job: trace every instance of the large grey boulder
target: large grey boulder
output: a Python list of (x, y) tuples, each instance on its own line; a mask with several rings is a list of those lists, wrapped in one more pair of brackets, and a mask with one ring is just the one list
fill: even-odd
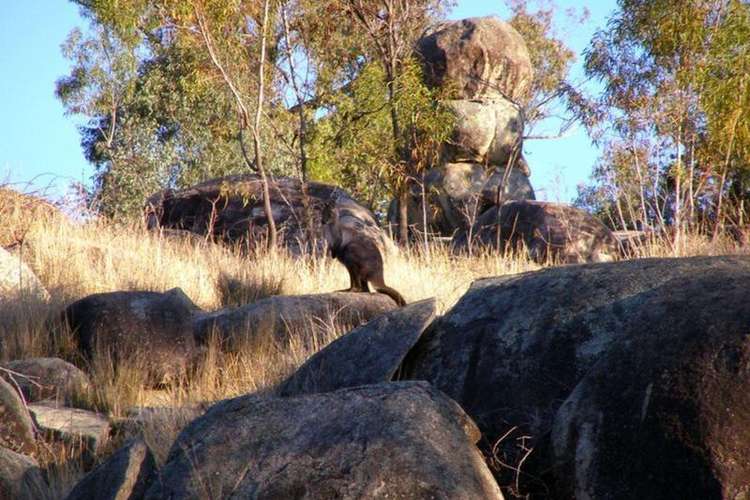
[(66, 498), (66, 500), (141, 500), (152, 479), (156, 477), (156, 466), (154, 455), (143, 440), (133, 440), (118, 450), (109, 458), (89, 473), (77, 483)]
[(282, 396), (291, 396), (300, 394), (332, 391), (343, 388), (391, 381), (403, 359), (435, 316), (436, 310), (435, 299), (427, 299), (381, 315), (332, 342), (308, 360), (278, 388), (278, 394)]
[[(408, 213), (409, 226), (423, 232), (425, 215), (427, 219), (428, 230), (439, 235), (450, 237), (471, 225), (483, 213), (500, 201), (517, 200), (535, 200), (535, 194), (527, 176), (515, 166), (506, 172), (505, 168), (488, 168), (482, 163), (445, 163), (426, 172), (424, 181), (426, 191), (424, 197), (427, 201), (427, 209), (423, 210), (421, 187), (416, 187), (409, 198)], [(394, 200), (388, 214), (389, 223), (398, 225), (398, 202)]]
[(49, 294), (32, 270), (25, 264), (19, 256), (15, 255), (0, 247), (0, 301), (12, 299), (21, 296), (34, 297), (40, 300), (45, 300), (49, 299)]
[(26, 406), (14, 387), (0, 377), (0, 446), (16, 452), (32, 456), (36, 451), (36, 447), (33, 424)]
[(340, 327), (355, 327), (380, 314), (397, 308), (397, 304), (387, 295), (376, 293), (335, 292), (329, 293), (288, 296), (273, 296), (238, 308), (219, 311), (198, 316), (195, 322), (194, 328), (198, 342), (205, 343), (215, 334), (226, 349), (235, 350), (247, 343), (262, 342), (270, 340), (283, 343), (295, 338), (306, 343), (313, 341), (326, 325), (333, 324)]
[(629, 308), (620, 334), (628, 340), (615, 345), (598, 360), (561, 405), (554, 419), (551, 432), (549, 482), (557, 498), (628, 498), (651, 499), (716, 498), (750, 498), (750, 338), (748, 332), (750, 309), (747, 304), (748, 273), (735, 277), (725, 271), (696, 280), (688, 279), (666, 285), (642, 297), (642, 307)]
[(519, 106), (505, 99), (501, 99), (494, 101), (464, 100), (452, 100), (447, 103), (455, 116), (453, 135), (446, 143), (445, 154), (448, 161), (453, 163), (462, 162), (488, 164), (505, 168), (514, 155), (519, 155), (524, 131), (524, 120), (523, 113)]
[(127, 291), (93, 294), (71, 304), (64, 310), (64, 317), (73, 333), (82, 354), (91, 360), (96, 353), (111, 355), (116, 362), (137, 361), (144, 364), (150, 381), (157, 383), (165, 382), (185, 372), (198, 353), (195, 343), (192, 327), (194, 316), (199, 310), (180, 288), (176, 288), (164, 293), (145, 291)]
[(516, 446), (518, 436), (527, 436), (525, 447), (535, 449), (525, 465), (522, 490), (537, 486), (530, 479), (552, 469), (552, 492), (560, 491), (559, 498), (639, 497), (656, 498), (673, 486), (690, 497), (715, 498), (722, 492), (741, 492), (749, 477), (750, 369), (747, 334), (750, 323), (750, 257), (703, 257), (680, 259), (655, 259), (551, 268), (540, 271), (477, 281), (448, 314), (434, 321), (411, 352), (402, 369), (405, 378), (427, 380), (460, 404), (482, 429), (486, 449), (493, 447), (504, 464), (518, 465), (526, 452)]
[(512, 169), (506, 173), (505, 168), (488, 170), (483, 165), (472, 163), (447, 163), (438, 168), (430, 170), (426, 177), (429, 189), (442, 191), (454, 202), (469, 202), (477, 199), (479, 208), (495, 204), (498, 198), (498, 189), (502, 184), (501, 195), (503, 200), (533, 200), (535, 195), (527, 177), (520, 170)]
[(393, 230), (398, 230), (400, 208), (405, 208), (409, 229), (452, 238), (460, 230), (468, 230), (481, 214), (502, 201), (534, 199), (534, 194), (528, 179), (530, 172), (522, 153), (524, 125), (523, 101), (527, 96), (533, 76), (531, 62), (525, 42), (515, 29), (495, 16), (443, 22), (430, 30), (417, 42), (416, 55), (421, 60), (426, 84), (439, 88), (451, 98), (445, 101), (454, 116), (451, 136), (443, 145), (440, 162), (428, 171), (421, 182), (414, 182), (405, 207), (399, 207), (400, 201), (394, 200), (389, 208), (388, 220)]
[(493, 207), (481, 214), (473, 225), (471, 231), (462, 230), (454, 238), (454, 247), (461, 250), (466, 249), (469, 245), (493, 248), (501, 251), (510, 250), (526, 250), (531, 259), (540, 263), (556, 262), (565, 263), (606, 262), (614, 260), (620, 255), (620, 245), (610, 230), (594, 217), (582, 210), (572, 206), (558, 203), (523, 200), (504, 203), (500, 208)]
[(417, 42), (417, 54), (421, 59), (428, 84), (449, 89), (458, 99), (490, 99), (505, 98), (518, 102), (528, 94), (533, 77), (533, 70), (527, 46), (519, 33), (507, 23), (495, 16), (449, 21), (438, 24)]
[(37, 462), (33, 459), (0, 446), (0, 499), (7, 500), (44, 500), (49, 498), (49, 489), (47, 485)]
[[(182, 190), (167, 190), (154, 194), (148, 199), (145, 211), (147, 224), (150, 229), (165, 228), (183, 230), (228, 243), (256, 246), (267, 238), (267, 220), (263, 205), (262, 182), (256, 174), (244, 174), (212, 179)], [(324, 205), (331, 200), (335, 200), (337, 208), (346, 209), (350, 217), (355, 218), (359, 230), (386, 251), (394, 247), (388, 237), (379, 227), (373, 214), (340, 188), (316, 182), (310, 182), (303, 185), (299, 180), (289, 177), (274, 177), (270, 182), (270, 194), (273, 217), (281, 236), (280, 240), (293, 254), (313, 250), (323, 250), (317, 246), (322, 242), (321, 216)]]
[(74, 446), (89, 457), (93, 456), (109, 441), (110, 427), (108, 419), (101, 415), (87, 410), (58, 406), (51, 402), (29, 404), (29, 410), (39, 432), (49, 440), (57, 440)]
[(162, 470), (160, 480), (154, 483), (145, 496), (149, 499), (247, 498), (312, 499), (323, 498), (496, 499), (502, 496), (474, 443), (478, 436), (476, 428), (458, 405), (424, 382), (381, 384), (299, 397), (262, 399), (254, 396), (244, 396), (218, 404), (188, 426), (177, 439)]
[[(77, 367), (59, 358), (28, 358), (21, 360), (16, 360), (5, 363), (1, 366), (21, 375), (14, 376), (15, 383), (22, 393), (27, 403), (51, 398), (63, 402), (71, 402), (75, 397), (84, 393), (91, 386), (87, 375)], [(0, 371), (0, 375), (7, 379), (10, 378), (10, 374)]]

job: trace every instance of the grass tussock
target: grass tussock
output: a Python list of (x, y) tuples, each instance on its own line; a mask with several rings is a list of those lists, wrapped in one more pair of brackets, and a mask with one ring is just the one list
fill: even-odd
[[(282, 252), (242, 254), (222, 246), (147, 230), (137, 226), (118, 226), (100, 222), (74, 223), (50, 213), (24, 225), (23, 238), (13, 250), (41, 279), (51, 295), (48, 299), (26, 296), (0, 302), (0, 361), (41, 356), (57, 356), (86, 368), (93, 383), (90, 391), (77, 397), (79, 406), (109, 414), (114, 420), (125, 418), (138, 406), (163, 409), (120, 432), (112, 447), (135, 435), (145, 438), (162, 464), (179, 430), (211, 402), (251, 392), (267, 393), (316, 351), (348, 330), (334, 321), (335, 311), (327, 318), (311, 318), (304, 332), (289, 332), (289, 341), (277, 342), (271, 334), (230, 352), (222, 349), (217, 338), (211, 338), (196, 364), (180, 378), (156, 391), (146, 380), (145, 360), (135, 357), (115, 362), (105, 353), (85, 362), (78, 354), (72, 334), (59, 322), (64, 305), (93, 293), (127, 290), (165, 291), (179, 286), (202, 310), (209, 311), (245, 304), (273, 295), (319, 293), (348, 288), (348, 275), (342, 266), (328, 258), (295, 258)], [(456, 256), (438, 242), (405, 250), (386, 257), (386, 283), (400, 291), (409, 302), (435, 296), (440, 314), (449, 309), (477, 278), (536, 270), (540, 267), (521, 254), (509, 255), (475, 252), (473, 256)], [(711, 239), (699, 234), (684, 234), (677, 240), (652, 237), (632, 247), (632, 258), (745, 253), (728, 238)], [(52, 446), (39, 458), (48, 472), (53, 497), (62, 497), (86, 469), (75, 450)]]

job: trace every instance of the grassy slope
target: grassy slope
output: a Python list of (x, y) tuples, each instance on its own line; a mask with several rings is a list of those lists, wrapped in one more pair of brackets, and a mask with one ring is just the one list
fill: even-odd
[[(245, 303), (273, 293), (292, 294), (327, 292), (349, 286), (345, 268), (329, 259), (295, 259), (283, 254), (258, 254), (241, 256), (223, 247), (194, 240), (168, 238), (136, 226), (121, 227), (94, 222), (83, 225), (70, 223), (45, 214), (24, 227), (23, 242), (14, 250), (34, 270), (50, 292), (50, 301), (43, 301), (28, 297), (0, 303), (0, 361), (38, 356), (56, 356), (80, 363), (68, 334), (54, 326), (61, 310), (67, 303), (93, 293), (121, 290), (144, 290), (163, 291), (179, 286), (201, 309), (210, 310)], [(212, 346), (196, 377), (163, 392), (144, 388), (138, 359), (115, 369), (109, 359), (98, 359), (88, 368), (94, 387), (92, 393), (82, 395), (82, 405), (120, 417), (128, 407), (145, 405), (180, 407), (209, 402), (253, 391), (261, 391), (272, 387), (316, 350), (342, 333), (330, 327), (312, 348), (293, 344), (289, 346), (263, 345), (235, 354), (224, 354)], [(406, 251), (388, 257), (386, 264), (386, 282), (402, 292), (408, 302), (436, 296), (441, 313), (450, 308), (476, 278), (533, 270), (539, 267), (524, 258), (487, 255), (456, 257), (438, 245), (432, 245), (427, 256), (424, 249)], [(682, 247), (676, 250), (658, 240), (638, 250), (639, 257), (653, 256), (737, 253), (738, 249), (726, 241), (712, 242), (698, 236), (686, 236)], [(81, 473), (81, 464), (68, 458), (76, 451), (48, 445), (40, 460), (53, 468), (53, 496), (66, 491)], [(177, 414), (148, 422), (142, 431), (160, 460), (164, 459), (173, 438), (189, 417)], [(112, 443), (111, 450), (127, 437), (126, 432)], [(323, 324), (331, 324), (330, 318), (322, 318)]]

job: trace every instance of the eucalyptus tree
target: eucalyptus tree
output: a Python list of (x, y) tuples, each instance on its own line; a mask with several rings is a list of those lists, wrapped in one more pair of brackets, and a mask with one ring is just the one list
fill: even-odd
[[(86, 119), (81, 129), (82, 146), (87, 157), (96, 167), (92, 197), (97, 201), (104, 214), (116, 216), (137, 215), (146, 196), (163, 187), (183, 187), (208, 178), (247, 171), (239, 138), (242, 121), (237, 119), (235, 99), (213, 65), (196, 23), (187, 18), (202, 4), (185, 2), (103, 0), (96, 2), (78, 0), (82, 14), (90, 26), (88, 30), (72, 32), (62, 49), (72, 62), (70, 73), (58, 80), (57, 93), (68, 112)], [(254, 103), (257, 95), (257, 67), (256, 46), (257, 7), (247, 22), (231, 25), (231, 8), (236, 2), (210, 2), (212, 8), (205, 22), (219, 31), (216, 46), (225, 64), (236, 74), (236, 85), (246, 101)], [(270, 39), (266, 77), (269, 83), (263, 101), (263, 115), (278, 116), (272, 127), (262, 124), (260, 134), (267, 147), (268, 170), (273, 173), (290, 173), (294, 159), (280, 141), (289, 130), (286, 110), (278, 104), (277, 88), (273, 69), (275, 36), (269, 28)]]
[(724, 220), (722, 204), (727, 192), (734, 193), (734, 203), (746, 198), (750, 137), (747, 124), (750, 94), (748, 58), (750, 47), (750, 4), (739, 0), (618, 0), (618, 8), (607, 29), (597, 33), (590, 44), (586, 59), (586, 72), (601, 81), (605, 87), (599, 103), (607, 112), (605, 143), (629, 156), (630, 162), (604, 163), (599, 173), (600, 188), (615, 178), (622, 183), (635, 181), (638, 195), (638, 219), (647, 224), (674, 225), (677, 245), (683, 226), (712, 222), (716, 233)]

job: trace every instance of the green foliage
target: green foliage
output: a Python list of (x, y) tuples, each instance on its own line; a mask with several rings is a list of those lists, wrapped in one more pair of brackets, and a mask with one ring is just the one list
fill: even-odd
[(734, 168), (750, 175), (750, 6), (738, 0), (731, 0), (726, 7), (726, 14), (719, 20), (712, 43), (709, 49), (706, 68), (703, 74), (704, 91), (701, 95), (701, 105), (706, 114), (708, 137), (713, 141), (712, 146), (723, 154), (733, 155)]
[[(397, 85), (399, 92), (394, 95), (394, 103), (403, 131), (398, 143), (393, 141), (393, 128), (385, 82), (385, 72), (380, 64), (372, 63), (366, 65), (346, 91), (332, 99), (328, 113), (315, 124), (311, 146), (311, 174), (315, 179), (340, 185), (379, 211), (385, 211), (388, 202), (400, 190), (405, 179), (437, 163), (440, 145), (451, 133), (454, 119), (450, 110), (442, 104), (439, 93), (426, 87), (422, 81), (420, 65), (412, 58), (405, 63)], [(399, 161), (399, 147), (412, 151), (409, 168)]]
[[(262, 2), (154, 0), (74, 0), (91, 26), (89, 37), (73, 31), (63, 51), (71, 61), (70, 74), (58, 80), (57, 93), (67, 112), (87, 119), (80, 132), (85, 156), (96, 166), (91, 197), (104, 215), (120, 218), (139, 215), (145, 197), (165, 187), (183, 187), (210, 178), (249, 170), (238, 141), (240, 126), (255, 114)], [(440, 97), (422, 84), (418, 66), (409, 57), (414, 38), (450, 4), (445, 0), (417, 0), (393, 5), (393, 16), (403, 16), (392, 33), (375, 3), (344, 0), (283, 0), (271, 3), (272, 7), (260, 133), (267, 172), (278, 175), (301, 174), (307, 156), (311, 178), (344, 186), (375, 208), (381, 208), (429, 165), (436, 162), (440, 142), (450, 133), (453, 117), (436, 99)], [(381, 43), (393, 34), (399, 45), (388, 58)], [(251, 131), (246, 131), (247, 150), (252, 162)], [(371, 33), (363, 35), (362, 19), (371, 24)], [(367, 17), (361, 19), (351, 13), (356, 8)], [(281, 23), (282, 8), (288, 22)]]
[[(544, 121), (549, 129), (550, 121), (555, 121), (560, 134), (564, 132), (578, 120), (589, 128), (593, 126), (598, 117), (591, 101), (570, 79), (570, 70), (576, 59), (575, 54), (555, 31), (554, 19), (557, 11), (554, 5), (542, 1), (532, 10), (533, 2), (526, 0), (506, 0), (512, 14), (509, 22), (523, 38), (528, 49), (534, 73), (530, 91), (524, 102), (520, 103), (523, 107), (526, 121), (526, 135), (533, 135), (533, 130)], [(584, 8), (579, 16), (575, 17), (573, 12), (569, 12), (569, 20), (574, 26), (583, 23), (588, 17), (588, 13)], [(567, 110), (567, 116), (559, 117), (561, 108)]]
[[(185, 3), (100, 0), (86, 3), (81, 10), (92, 24), (87, 38), (78, 29), (72, 32), (63, 47), (63, 53), (72, 63), (70, 74), (57, 81), (57, 95), (68, 113), (82, 116), (89, 121), (81, 128), (81, 143), (86, 157), (95, 167), (92, 201), (102, 214), (117, 218), (138, 217), (146, 196), (166, 187), (184, 187), (209, 178), (247, 171), (238, 142), (239, 121), (236, 117), (233, 98), (217, 75), (200, 40), (191, 29), (179, 29), (180, 23), (190, 24), (193, 12)], [(255, 80), (248, 64), (248, 50), (254, 49), (235, 18), (229, 19), (227, 6), (233, 2), (213, 2), (210, 21), (217, 34), (220, 56), (231, 62), (242, 92), (252, 95)], [(260, 133), (269, 144), (270, 172), (287, 174), (292, 166), (289, 154), (277, 138), (288, 133), (289, 126), (283, 111), (274, 128), (264, 128)], [(233, 29), (232, 36), (225, 36), (229, 28)]]
[[(603, 81), (604, 90), (600, 103), (607, 112), (606, 130), (602, 130), (603, 142), (608, 149), (616, 149), (625, 143), (627, 151), (645, 151), (645, 157), (636, 163), (634, 154), (626, 165), (605, 157), (594, 178), (604, 198), (615, 204), (624, 204), (630, 192), (637, 191), (641, 208), (638, 218), (649, 224), (700, 224), (709, 220), (720, 225), (722, 199), (726, 193), (733, 193), (732, 203), (739, 203), (748, 196), (745, 172), (750, 168), (748, 123), (750, 116), (750, 57), (750, 5), (739, 0), (619, 0), (619, 9), (607, 29), (597, 33), (592, 41), (586, 57), (586, 73)], [(617, 185), (612, 185), (612, 179), (625, 179)]]

